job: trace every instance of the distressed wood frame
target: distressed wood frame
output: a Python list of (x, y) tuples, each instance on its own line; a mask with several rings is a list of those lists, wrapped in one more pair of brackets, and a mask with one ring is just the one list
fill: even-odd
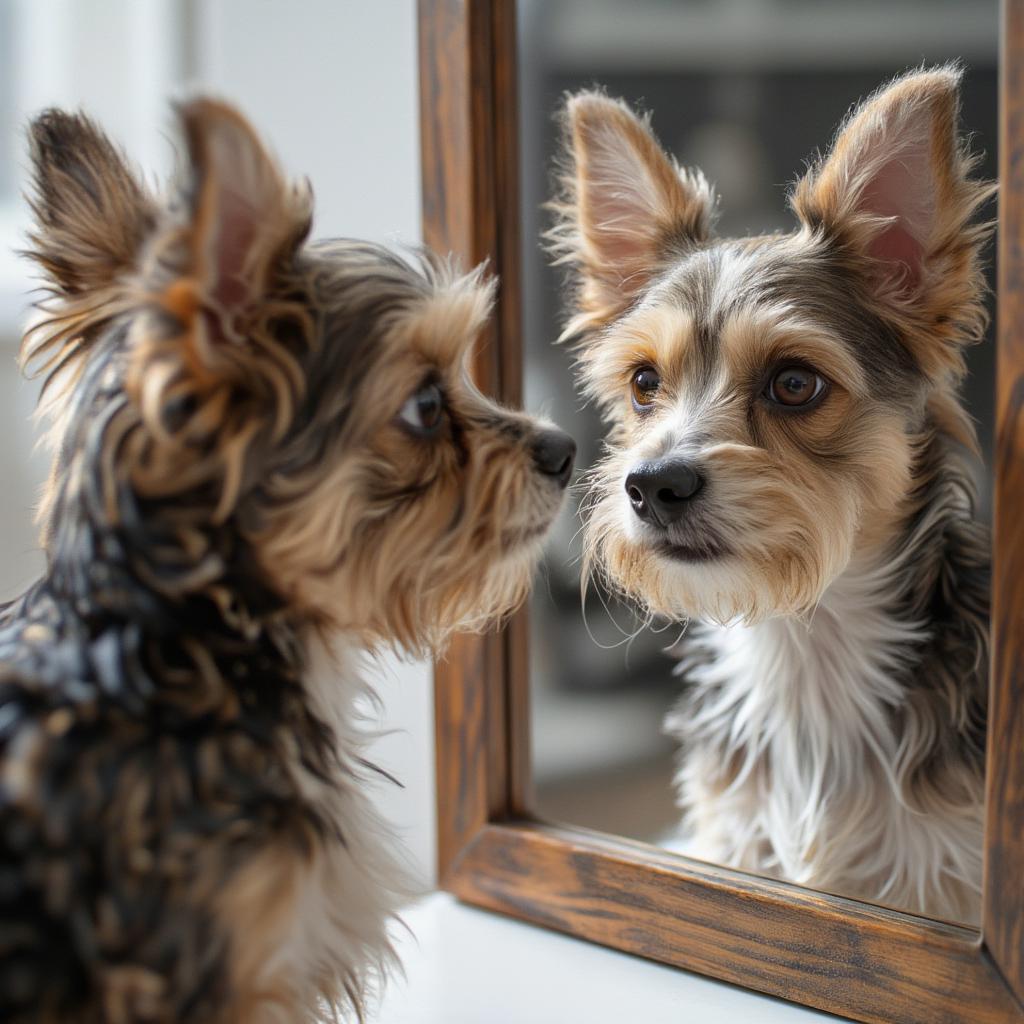
[[(441, 885), (465, 901), (608, 946), (863, 1021), (983, 1024), (1024, 1019), (1024, 474), (1024, 0), (1005, 0), (1001, 43), (999, 263), (992, 698), (988, 757), (985, 880), (981, 931), (942, 923), (710, 865), (586, 830), (545, 824), (531, 815), (526, 623), (521, 614), (499, 635), (461, 638), (436, 670), (438, 854)], [(467, 267), (487, 259), (501, 281), (496, 316), (473, 367), (481, 387), (511, 404), (521, 399), (520, 294), (515, 0), (419, 0), (419, 16), (424, 242), (438, 250), (455, 252)]]

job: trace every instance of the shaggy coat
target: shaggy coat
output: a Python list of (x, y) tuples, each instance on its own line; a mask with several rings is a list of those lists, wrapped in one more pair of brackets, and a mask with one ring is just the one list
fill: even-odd
[(466, 357), (488, 314), (492, 291), (477, 273), (461, 277), (435, 259), (408, 262), (377, 246), (349, 240), (310, 244), (310, 191), (287, 183), (246, 122), (224, 104), (198, 99), (179, 111), (187, 146), (186, 173), (163, 200), (146, 193), (107, 139), (86, 118), (51, 110), (32, 125), (36, 226), (31, 247), (53, 293), (25, 344), (25, 358), (44, 370), (54, 460), (41, 511), (47, 573), (0, 615), (0, 1018), (11, 1024), (254, 1024), (321, 1020), (326, 1013), (359, 1014), (392, 960), (388, 928), (404, 885), (390, 836), (372, 806), (359, 714), (361, 649), (397, 645), (422, 652), (457, 628), (479, 628), (519, 603), (572, 469), (573, 445), (563, 433), (484, 399), (468, 379)]
[(790, 195), (798, 226), (788, 234), (724, 240), (712, 235), (715, 196), (699, 172), (679, 170), (627, 106), (593, 91), (569, 98), (565, 119), (566, 158), (552, 244), (559, 259), (573, 268), (577, 295), (566, 334), (577, 339), (582, 386), (601, 406), (611, 426), (606, 456), (593, 472), (587, 524), (590, 566), (650, 613), (698, 623), (679, 647), (687, 690), (667, 727), (681, 742), (679, 793), (694, 851), (707, 859), (918, 912), (973, 921), (979, 908), (988, 644), (988, 533), (974, 519), (975, 430), (957, 400), (965, 345), (981, 339), (986, 322), (981, 254), (990, 229), (973, 221), (993, 187), (970, 177), (974, 161), (958, 131), (960, 70), (947, 67), (904, 75), (852, 110), (828, 154), (809, 169)]

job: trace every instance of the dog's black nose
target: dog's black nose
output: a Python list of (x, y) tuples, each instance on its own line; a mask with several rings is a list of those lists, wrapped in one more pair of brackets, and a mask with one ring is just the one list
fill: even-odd
[(704, 479), (692, 463), (677, 457), (639, 464), (626, 477), (625, 487), (633, 509), (640, 518), (664, 527), (679, 520), (685, 513), (689, 502), (702, 488)]
[(542, 473), (556, 479), (560, 486), (565, 487), (568, 483), (573, 467), (576, 451), (575, 441), (567, 434), (560, 430), (550, 429), (542, 432), (535, 437), (532, 447), (532, 453), (535, 464)]

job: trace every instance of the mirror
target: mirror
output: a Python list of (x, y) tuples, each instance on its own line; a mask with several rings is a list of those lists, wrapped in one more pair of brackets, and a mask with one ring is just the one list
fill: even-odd
[[(827, 148), (850, 105), (906, 69), (961, 59), (967, 67), (962, 84), (962, 126), (983, 158), (974, 174), (996, 178), (998, 5), (992, 0), (822, 5), (803, 0), (734, 0), (730, 3), (591, 0), (522, 0), (518, 7), (525, 390), (526, 407), (547, 410), (580, 444), (579, 466), (594, 466), (608, 431), (593, 403), (584, 405), (574, 378), (572, 349), (551, 344), (566, 323), (565, 271), (552, 267), (537, 241), (552, 219), (540, 209), (551, 194), (552, 167), (561, 142), (555, 118), (565, 95), (596, 84), (635, 109), (652, 112), (654, 135), (683, 167), (700, 167), (722, 197), (715, 235), (725, 238), (792, 230), (797, 223), (786, 204), (787, 185), (804, 173), (807, 160)], [(649, 625), (636, 604), (591, 581), (581, 610), (581, 490), (562, 522), (530, 606), (531, 710), (534, 810), (542, 819), (583, 826), (701, 857), (692, 831), (683, 830), (676, 774), (692, 769), (694, 753), (678, 735), (693, 736), (694, 704), (676, 713), (674, 728), (664, 726), (690, 685), (673, 672), (701, 631), (676, 617), (656, 616)], [(876, 869), (871, 892), (828, 870), (829, 853), (817, 857), (818, 873), (799, 878), (783, 869), (778, 851), (757, 853), (757, 837), (733, 843), (733, 866), (809, 884), (903, 909), (975, 923), (979, 897), (970, 884), (950, 902), (914, 902), (906, 885), (888, 885)], [(977, 427), (983, 460), (976, 468), (979, 520), (989, 519), (994, 360), (991, 328), (982, 342), (967, 350), (969, 375), (961, 395)], [(856, 844), (826, 813), (829, 781), (820, 777), (786, 805), (802, 825), (817, 816), (822, 844)], [(790, 765), (775, 763), (776, 776), (749, 793), (785, 795), (785, 771), (815, 773), (799, 760), (834, 740), (835, 718), (808, 735), (806, 717)], [(911, 818), (925, 825), (882, 830), (886, 843), (926, 842), (928, 813), (917, 807)], [(736, 805), (711, 792), (702, 810), (734, 815), (723, 829), (735, 837), (746, 825)], [(740, 752), (735, 767), (706, 775), (740, 791), (753, 770)], [(925, 720), (911, 716), (898, 723), (896, 757), (906, 756)], [(818, 616), (803, 616), (792, 642), (800, 648), (822, 623)], [(947, 864), (950, 874), (980, 872), (981, 828), (971, 864)], [(878, 705), (887, 717), (897, 713), (880, 678)], [(896, 770), (891, 758), (878, 757), (870, 773)], [(841, 631), (825, 653), (858, 638)], [(813, 386), (790, 375), (782, 388)], [(792, 687), (787, 696), (798, 704), (808, 696)], [(855, 629), (856, 623), (834, 610), (832, 618)], [(962, 753), (935, 747), (935, 759)], [(763, 672), (787, 671), (776, 659)], [(992, 246), (984, 252), (992, 283)], [(749, 806), (750, 817), (773, 812)]]

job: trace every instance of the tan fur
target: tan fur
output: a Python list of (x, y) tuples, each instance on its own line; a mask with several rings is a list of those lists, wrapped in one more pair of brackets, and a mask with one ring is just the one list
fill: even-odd
[[(268, 571), (299, 606), (330, 610), (331, 625), (360, 634), (369, 642), (396, 637), (407, 649), (441, 641), (453, 628), (474, 629), (524, 598), (537, 546), (521, 541), (550, 516), (549, 499), (534, 484), (530, 453), (518, 439), (489, 422), (493, 406), (470, 384), (467, 365), (469, 348), (489, 310), (489, 292), (465, 281), (396, 322), (390, 345), (375, 374), (358, 396), (354, 416), (358, 424), (350, 457), (340, 460), (326, 473), (314, 466), (309, 477), (271, 477), (266, 483), (271, 508), (250, 535)], [(396, 403), (417, 386), (429, 364), (446, 366), (445, 385), (453, 405), (470, 425), (463, 436), (469, 464), (459, 468), (457, 452), (448, 447), (427, 451), (410, 443), (399, 426), (393, 424)], [(390, 507), (387, 515), (370, 514), (359, 503), (332, 501), (331, 495), (359, 491), (370, 472), (380, 473), (383, 465), (396, 482), (435, 480), (428, 499), (415, 505)], [(449, 533), (453, 514), (464, 518), (474, 528)], [(321, 556), (326, 545), (345, 557), (325, 565)], [(505, 514), (507, 507), (524, 510), (510, 519)]]
[[(431, 254), (402, 257), (380, 246), (349, 239), (309, 243), (310, 190), (289, 183), (250, 125), (226, 104), (198, 99), (179, 109), (189, 155), (171, 202), (152, 201), (96, 127), (84, 119), (52, 110), (37, 121), (35, 256), (51, 280), (51, 295), (22, 349), (23, 364), (44, 373), (53, 467), (39, 514), (50, 570), (0, 621), (0, 699), (14, 739), (0, 744), (3, 826), (27, 837), (13, 934), (29, 966), (21, 992), (0, 991), (0, 1014), (22, 1024), (42, 1018), (63, 1024), (309, 1024), (325, 1016), (361, 1017), (395, 963), (389, 929), (408, 890), (395, 839), (372, 805), (359, 656), (367, 648), (438, 654), (454, 630), (486, 628), (520, 604), (571, 473), (575, 445), (546, 421), (498, 406), (473, 386), (468, 358), (491, 312), (494, 284)], [(54, 942), (69, 968), (47, 995), (44, 958)]]
[(287, 963), (277, 970), (267, 968), (287, 940), (304, 875), (310, 871), (309, 855), (303, 856), (299, 848), (278, 847), (264, 852), (249, 862), (223, 892), (217, 895), (218, 913), (227, 928), (236, 951), (231, 962), (230, 986), (243, 997), (232, 1009), (232, 1018), (238, 1022), (272, 1020), (277, 1014), (286, 1014), (290, 1005), (316, 1003), (308, 992), (294, 990), (300, 979)]
[[(31, 157), (41, 176), (40, 190), (28, 198), (36, 225), (29, 237), (36, 260), (48, 277), (54, 290), (71, 302), (61, 312), (66, 320), (82, 317), (106, 304), (116, 290), (112, 280), (134, 267), (140, 248), (156, 222), (159, 208), (138, 182), (118, 151), (86, 116), (77, 115), (85, 130), (70, 144), (60, 137), (60, 119), (50, 113), (35, 120), (30, 137)], [(83, 179), (90, 180), (88, 192), (79, 186)]]
[[(737, 538), (736, 554), (723, 565), (666, 569), (660, 559), (620, 531), (619, 481), (635, 461), (659, 455), (680, 436), (679, 409), (686, 400), (686, 367), (694, 336), (686, 316), (657, 306), (641, 309), (616, 324), (616, 344), (592, 346), (580, 356), (587, 391), (602, 396), (614, 424), (612, 452), (596, 472), (587, 564), (604, 567), (613, 581), (656, 613), (676, 617), (699, 615), (723, 622), (740, 615), (752, 621), (767, 614), (808, 612), (824, 587), (849, 562), (854, 546), (881, 545), (895, 527), (909, 482), (912, 442), (905, 434), (902, 419), (884, 404), (874, 402), (860, 366), (821, 328), (763, 309), (747, 309), (731, 317), (721, 328), (721, 381), (699, 406), (687, 411), (687, 420), (705, 439), (695, 451), (714, 478), (717, 505), (729, 511), (729, 533)], [(832, 380), (832, 392), (820, 413), (801, 425), (755, 409), (752, 416), (732, 388), (774, 362), (785, 363), (787, 355), (812, 361)], [(637, 365), (657, 365), (663, 372), (658, 411), (640, 418), (630, 409), (629, 378)], [(838, 474), (821, 466), (815, 454), (830, 448), (847, 451), (862, 446), (866, 437), (873, 438), (850, 473)], [(744, 551), (755, 536), (757, 546)]]
[[(977, 163), (959, 133), (959, 68), (910, 73), (882, 89), (852, 112), (829, 151), (796, 185), (790, 201), (799, 223), (792, 233), (730, 240), (709, 237), (706, 219), (683, 216), (700, 198), (689, 175), (677, 180), (644, 121), (617, 102), (589, 93), (567, 103), (564, 195), (555, 203), (554, 256), (574, 269), (576, 290), (566, 332), (577, 345), (580, 382), (610, 424), (606, 455), (590, 474), (584, 568), (634, 600), (646, 615), (704, 622), (691, 649), (681, 643), (689, 686), (666, 728), (681, 741), (680, 799), (699, 856), (926, 913), (974, 919), (980, 887), (988, 554), (984, 530), (973, 521), (973, 486), (960, 450), (977, 453), (975, 432), (956, 395), (965, 371), (964, 347), (981, 339), (987, 320), (981, 250), (992, 228), (974, 219), (995, 186), (969, 176)], [(772, 399), (773, 375), (792, 366), (813, 372), (819, 397), (798, 410)], [(631, 383), (639, 372), (659, 382), (638, 403)], [(648, 494), (628, 480), (659, 480)]]

